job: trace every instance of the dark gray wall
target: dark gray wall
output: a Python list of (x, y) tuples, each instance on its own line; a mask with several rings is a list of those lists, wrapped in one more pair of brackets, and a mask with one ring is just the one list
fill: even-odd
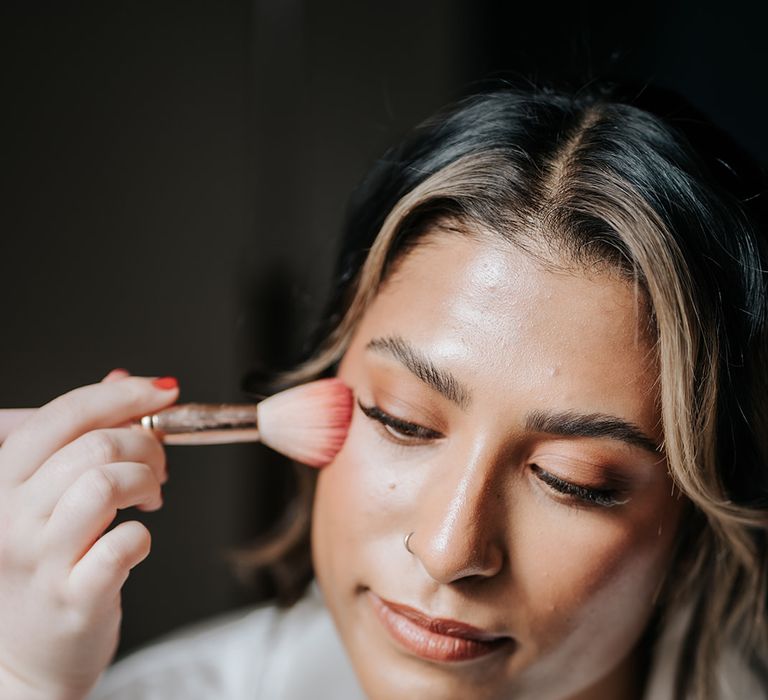
[[(4, 101), (10, 122), (5, 131), (3, 228), (0, 272), (3, 300), (3, 338), (0, 367), (3, 406), (36, 406), (75, 386), (95, 381), (115, 366), (140, 374), (172, 374), (180, 379), (182, 400), (240, 401), (239, 379), (252, 365), (285, 364), (293, 354), (325, 288), (346, 196), (368, 163), (411, 123), (424, 117), (465, 82), (459, 12), (440, 2), (417, 3), (403, 24), (403, 11), (351, 5), (344, 13), (288, 0), (256, 2), (210, 0), (198, 3), (91, 3), (5, 6), (2, 26), (7, 84)], [(170, 476), (161, 513), (120, 515), (145, 521), (153, 532), (153, 553), (131, 576), (125, 588), (124, 650), (175, 626), (245, 602), (253, 592), (236, 586), (221, 553), (250, 539), (269, 515), (269, 456), (259, 445), (168, 449)]]
[[(3, 330), (0, 369), (2, 406), (34, 406), (121, 365), (138, 374), (172, 374), (180, 378), (183, 400), (242, 400), (239, 378), (254, 365), (287, 363), (295, 354), (325, 288), (346, 196), (367, 165), (411, 124), (462, 93), (472, 81), (501, 69), (541, 77), (585, 78), (608, 71), (678, 88), (767, 163), (766, 44), (759, 38), (765, 23), (757, 4), (716, 12), (698, 3), (645, 4), (636, 17), (588, 3), (521, 8), (519, 3), (421, 1), (376, 3), (300, 0), (240, 0), (173, 3), (161, 1), (123, 3), (5, 3), (0, 36), (5, 56), (2, 236), (0, 267)], [(146, 521), (154, 533), (153, 552), (126, 583), (123, 651), (178, 625), (249, 601), (255, 592), (237, 587), (221, 552), (252, 537), (270, 517), (273, 462), (259, 445), (168, 449), (171, 475), (161, 513), (123, 515)]]

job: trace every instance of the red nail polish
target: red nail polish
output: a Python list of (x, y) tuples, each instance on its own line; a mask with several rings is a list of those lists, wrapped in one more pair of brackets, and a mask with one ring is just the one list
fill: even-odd
[(178, 382), (176, 378), (168, 376), (170, 377), (163, 377), (152, 380), (152, 384), (157, 388), (164, 390), (169, 390), (174, 389), (178, 387)]

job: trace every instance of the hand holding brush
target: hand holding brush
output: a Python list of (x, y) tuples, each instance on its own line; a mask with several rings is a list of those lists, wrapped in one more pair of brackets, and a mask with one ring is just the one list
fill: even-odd
[(113, 656), (117, 645), (121, 615), (120, 590), (131, 569), (146, 557), (150, 549), (150, 533), (142, 523), (128, 520), (107, 531), (118, 510), (134, 506), (148, 512), (162, 506), (161, 485), (168, 479), (162, 442), (194, 444), (257, 439), (294, 459), (319, 467), (331, 461), (344, 442), (352, 411), (351, 392), (337, 379), (320, 380), (273, 396), (257, 405), (172, 405), (179, 397), (175, 380), (134, 377), (116, 369), (100, 383), (74, 389), (38, 409), (0, 410), (0, 531), (0, 697), (21, 700), (82, 700)]

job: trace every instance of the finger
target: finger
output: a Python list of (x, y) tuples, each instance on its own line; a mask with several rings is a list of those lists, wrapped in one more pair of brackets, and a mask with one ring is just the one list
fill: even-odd
[(96, 601), (106, 600), (111, 602), (128, 577), (130, 570), (148, 556), (151, 546), (151, 536), (149, 530), (142, 524), (136, 521), (128, 521), (120, 524), (99, 538), (74, 567), (69, 576), (70, 597), (92, 607)]
[(163, 389), (154, 386), (148, 378), (128, 377), (121, 380), (79, 387), (53, 400), (39, 409), (7, 438), (2, 447), (0, 463), (0, 478), (18, 482), (26, 480), (54, 453), (65, 445), (86, 432), (100, 428), (113, 427), (168, 406), (178, 398), (178, 388)]
[(133, 506), (143, 506), (145, 510), (156, 510), (162, 506), (162, 499), (160, 485), (151, 468), (144, 464), (127, 462), (110, 464), (92, 469), (81, 475), (62, 496), (44, 527), (43, 545), (51, 562), (68, 567), (76, 563), (103, 533), (115, 517), (117, 510)]
[[(130, 372), (127, 370), (122, 368), (118, 368), (110, 371), (101, 381), (101, 383), (108, 383), (114, 381), (120, 380), (130, 376)], [(130, 426), (130, 422), (126, 422), (117, 427), (126, 427)]]
[(0, 443), (2, 443), (9, 434), (26, 420), (37, 410), (31, 407), (30, 409), (0, 409)]
[(167, 479), (165, 450), (152, 432), (141, 429), (114, 428), (91, 431), (81, 436), (52, 455), (21, 487), (25, 501), (36, 515), (48, 518), (65, 491), (84, 473), (90, 469), (111, 463), (126, 462), (144, 463), (150, 466), (159, 482), (164, 484)]
[[(0, 444), (2, 444), (7, 436), (33, 413), (37, 409), (33, 408), (26, 408), (22, 409), (0, 409)], [(124, 378), (131, 375), (128, 371), (123, 369), (114, 369), (100, 381), (105, 382), (109, 382)]]

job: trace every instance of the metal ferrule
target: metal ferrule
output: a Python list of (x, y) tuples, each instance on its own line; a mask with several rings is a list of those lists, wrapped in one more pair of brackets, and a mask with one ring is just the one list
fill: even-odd
[(189, 403), (175, 405), (153, 414), (142, 417), (140, 421), (142, 427), (152, 431), (166, 444), (186, 445), (207, 444), (223, 444), (241, 442), (254, 442), (259, 440), (257, 404), (213, 404)]

